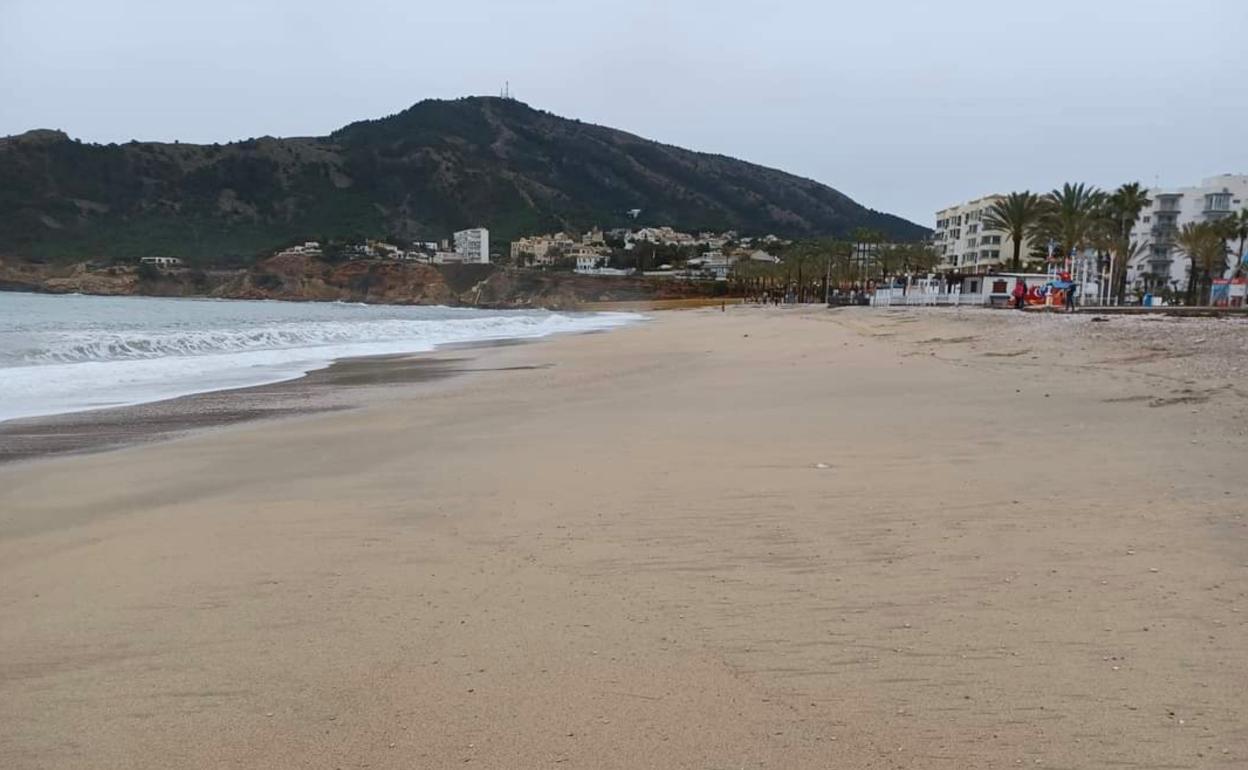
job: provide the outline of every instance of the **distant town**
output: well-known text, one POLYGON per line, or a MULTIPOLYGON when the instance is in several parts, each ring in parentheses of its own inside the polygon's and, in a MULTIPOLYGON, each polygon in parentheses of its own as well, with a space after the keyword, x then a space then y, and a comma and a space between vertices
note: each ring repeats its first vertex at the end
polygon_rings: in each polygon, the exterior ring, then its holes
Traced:
MULTIPOLYGON (((776 265, 782 260, 771 251, 786 247, 792 242, 770 234, 759 238, 741 236, 736 231, 687 233, 666 226, 605 230, 595 227, 583 233, 560 232, 523 237, 513 241, 505 252, 491 250, 489 228, 477 227, 455 232, 450 239, 439 242, 416 241, 401 245, 374 239, 340 246, 331 255, 326 244, 310 240, 275 252, 274 257, 292 256, 362 260, 398 260, 437 265, 458 264, 504 264, 520 268, 569 270, 582 275, 615 276, 641 275, 699 280, 727 280, 735 265, 743 261, 776 265)), ((169 258, 149 258, 153 264, 170 265, 169 258)))
MULTIPOLYGON (((446 240, 397 243, 372 239, 350 242, 308 240, 279 250, 269 258, 408 261, 433 265, 501 265, 524 269, 562 271, 588 276, 637 276, 692 281, 734 282, 746 292, 800 302, 847 294, 879 304, 969 303, 1006 304, 1015 281, 1032 290, 1058 277, 1080 304, 1215 304, 1243 306, 1247 291, 1245 242, 1248 237, 1248 175, 1223 174, 1189 187, 1147 189, 1131 183, 1109 192, 1070 183, 1045 195, 1030 193, 988 194, 937 210, 930 239, 915 243, 890 243, 876 231, 857 229, 848 239, 790 240, 771 234, 756 236, 730 231, 685 233, 666 225, 528 235, 511 241, 504 249, 492 249, 489 228, 482 226, 456 231, 446 240)), ((180 267, 181 259, 161 256, 140 260, 159 269, 180 267)))

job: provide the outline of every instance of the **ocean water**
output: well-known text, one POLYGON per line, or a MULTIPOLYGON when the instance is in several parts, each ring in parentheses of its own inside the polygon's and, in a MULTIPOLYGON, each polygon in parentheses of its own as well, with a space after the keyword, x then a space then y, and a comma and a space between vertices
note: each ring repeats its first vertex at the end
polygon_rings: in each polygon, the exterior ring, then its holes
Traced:
POLYGON ((44 295, 0 292, 0 421, 19 418, 143 403, 203 392, 256 385, 292 379, 346 357, 423 352, 451 343, 536 338, 553 334, 605 330, 640 320, 641 316, 623 313, 568 313, 326 303, 44 295))

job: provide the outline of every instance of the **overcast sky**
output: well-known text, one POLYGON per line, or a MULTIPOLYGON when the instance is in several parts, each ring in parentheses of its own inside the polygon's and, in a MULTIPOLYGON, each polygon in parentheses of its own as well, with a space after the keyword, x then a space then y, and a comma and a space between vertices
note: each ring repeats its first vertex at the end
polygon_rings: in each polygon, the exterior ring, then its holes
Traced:
POLYGON ((421 99, 497 93, 508 79, 516 96, 536 107, 685 147, 730 155, 820 180, 865 204, 931 225, 936 208, 985 193, 1018 189, 1046 190, 1069 179, 1110 186, 1126 181, 1180 185, 1222 172, 1248 173, 1248 0, 1047 0, 1043 2, 887 0, 845 3, 828 0, 666 0, 458 0, 435 2, 387 0, 0 0, 0 136, 39 127, 58 128, 86 141, 169 140, 208 142, 274 135, 321 135, 353 120, 393 113, 421 99))

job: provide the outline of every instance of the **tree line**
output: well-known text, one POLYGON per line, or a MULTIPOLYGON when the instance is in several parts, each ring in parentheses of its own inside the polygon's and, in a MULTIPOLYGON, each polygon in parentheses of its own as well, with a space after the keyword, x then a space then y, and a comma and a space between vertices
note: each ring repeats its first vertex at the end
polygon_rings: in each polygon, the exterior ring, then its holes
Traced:
POLYGON ((833 289, 856 290, 901 275, 930 273, 941 259, 929 242, 889 243, 880 231, 860 228, 853 232, 850 239, 812 239, 796 241, 776 251, 779 263, 741 259, 733 267, 730 279, 738 292, 746 296, 772 295, 789 296, 798 302, 820 301, 833 289))

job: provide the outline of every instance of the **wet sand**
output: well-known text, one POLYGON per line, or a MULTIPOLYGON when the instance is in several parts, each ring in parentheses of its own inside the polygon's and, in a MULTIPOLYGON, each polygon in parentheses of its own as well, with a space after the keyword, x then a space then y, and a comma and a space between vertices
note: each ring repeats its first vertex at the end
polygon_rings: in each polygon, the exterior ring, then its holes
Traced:
POLYGON ((197 431, 255 420, 298 416, 359 407, 384 397, 390 387, 433 381, 473 369, 471 359, 464 357, 466 352, 522 342, 518 341, 497 341, 484 344, 447 345, 435 353, 379 356, 344 359, 295 379, 258 386, 209 392, 142 404, 0 422, 0 463, 68 454, 79 454, 174 438, 197 431))
POLYGON ((455 377, 386 388, 359 408, 237 425, 85 456, 39 459, 0 467, 0 767, 775 767, 779 768, 1238 767, 1248 760, 1245 708, 1248 543, 1243 466, 1248 399, 1238 367, 1242 326, 1149 327, 1146 351, 1125 322, 987 312, 739 309, 658 313, 654 322, 609 333, 471 352, 455 377))

